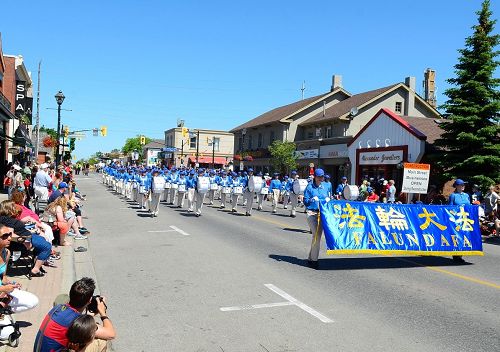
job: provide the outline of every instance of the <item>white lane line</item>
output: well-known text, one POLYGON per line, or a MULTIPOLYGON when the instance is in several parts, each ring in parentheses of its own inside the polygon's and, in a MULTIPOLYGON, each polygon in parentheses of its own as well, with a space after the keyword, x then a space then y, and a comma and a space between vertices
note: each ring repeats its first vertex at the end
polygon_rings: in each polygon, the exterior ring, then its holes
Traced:
POLYGON ((287 293, 272 284, 265 284, 266 287, 280 296, 290 302, 317 318, 321 321, 325 323, 333 323, 333 320, 325 316, 312 308, 301 302, 287 293))
POLYGON ((171 230, 152 230, 146 231, 149 233, 162 233, 171 232, 175 232, 177 231, 173 229, 171 230))
POLYGON ((288 301, 284 302, 281 302, 264 304, 260 304, 243 306, 223 307, 219 309, 222 311, 233 311, 246 310, 264 308, 278 307, 285 306, 295 305, 295 303, 288 301))
POLYGON ((189 234, 175 226, 171 225, 169 227, 182 235, 186 236, 190 236, 190 234, 189 234))

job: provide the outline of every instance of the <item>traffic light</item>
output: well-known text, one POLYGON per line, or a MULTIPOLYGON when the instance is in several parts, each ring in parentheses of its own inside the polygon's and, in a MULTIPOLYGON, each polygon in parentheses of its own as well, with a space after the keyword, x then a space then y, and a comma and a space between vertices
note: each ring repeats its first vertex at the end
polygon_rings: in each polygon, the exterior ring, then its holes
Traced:
POLYGON ((145 136, 141 136, 140 139, 140 143, 141 145, 145 145, 146 144, 146 140, 145 136))
POLYGON ((101 131, 101 135, 104 137, 108 136, 107 135, 107 126, 101 126, 100 131, 101 131))
POLYGON ((67 138, 68 136, 70 131, 69 130, 69 126, 64 126, 64 131, 63 129, 64 137, 67 138))
POLYGON ((182 127, 182 137, 185 138, 189 135, 189 129, 185 127, 182 127))

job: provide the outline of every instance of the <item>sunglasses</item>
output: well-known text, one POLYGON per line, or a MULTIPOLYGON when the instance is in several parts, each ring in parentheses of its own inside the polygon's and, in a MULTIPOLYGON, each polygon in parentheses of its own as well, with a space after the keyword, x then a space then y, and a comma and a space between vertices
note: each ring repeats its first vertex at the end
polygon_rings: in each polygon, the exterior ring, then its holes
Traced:
POLYGON ((1 239, 4 240, 5 240, 12 236, 14 234, 11 232, 7 233, 5 233, 0 235, 1 239))

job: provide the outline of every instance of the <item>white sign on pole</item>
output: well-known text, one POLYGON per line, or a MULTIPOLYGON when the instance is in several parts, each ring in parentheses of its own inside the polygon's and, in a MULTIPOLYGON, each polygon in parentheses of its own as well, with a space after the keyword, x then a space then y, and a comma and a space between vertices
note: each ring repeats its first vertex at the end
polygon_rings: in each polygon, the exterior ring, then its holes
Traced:
POLYGON ((425 194, 428 192, 428 188, 430 173, 430 165, 428 164, 408 163, 404 163, 404 171, 402 189, 401 191, 407 193, 421 194, 425 194))

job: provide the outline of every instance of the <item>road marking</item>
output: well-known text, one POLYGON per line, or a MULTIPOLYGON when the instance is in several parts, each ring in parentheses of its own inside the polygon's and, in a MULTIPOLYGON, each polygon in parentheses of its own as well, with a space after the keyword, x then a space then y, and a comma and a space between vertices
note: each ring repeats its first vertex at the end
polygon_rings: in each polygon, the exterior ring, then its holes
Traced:
POLYGON ((287 302, 281 302, 264 304, 260 304, 243 306, 223 307, 219 309, 222 311, 233 311, 246 310, 255 309, 266 308, 277 307, 295 305, 295 304, 289 301, 285 301, 287 302))
POLYGON ((304 229, 296 227, 290 227, 290 224, 286 224, 281 222, 269 219, 264 218, 259 216, 253 216, 255 215, 251 216, 256 219, 261 221, 270 223, 278 226, 283 228, 294 229, 304 231, 309 231, 308 229, 304 229))
POLYGON ((308 313, 317 318, 324 323, 333 323, 334 321, 315 310, 304 303, 298 300, 279 288, 272 284, 263 285, 286 300, 285 302, 281 302, 260 304, 239 306, 224 307, 220 308, 220 311, 228 312, 229 311, 237 311, 257 309, 278 307, 289 306, 296 306, 308 313))
POLYGON ((486 281, 472 277, 460 274, 450 271, 439 268, 427 266, 423 264, 406 259, 400 258, 393 258, 401 261, 410 263, 418 265, 430 270, 438 272, 444 274, 462 279, 471 282, 498 289, 500 289, 500 285, 496 284, 492 282, 486 281))
POLYGON ((325 323, 333 323, 333 320, 332 320, 300 301, 290 295, 272 284, 265 284, 265 286, 269 289, 300 308, 310 314, 317 318, 321 321, 325 323))
POLYGON ((171 232, 175 232, 177 231, 173 229, 171 230, 152 230, 146 231, 149 233, 162 233, 171 232))
POLYGON ((190 234, 189 234, 175 226, 171 225, 169 227, 175 231, 185 236, 190 236, 190 234))

